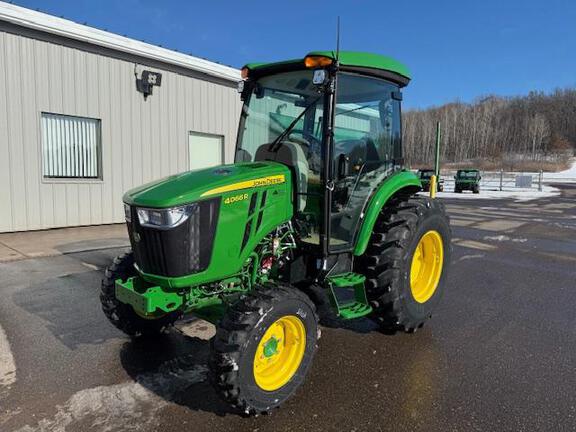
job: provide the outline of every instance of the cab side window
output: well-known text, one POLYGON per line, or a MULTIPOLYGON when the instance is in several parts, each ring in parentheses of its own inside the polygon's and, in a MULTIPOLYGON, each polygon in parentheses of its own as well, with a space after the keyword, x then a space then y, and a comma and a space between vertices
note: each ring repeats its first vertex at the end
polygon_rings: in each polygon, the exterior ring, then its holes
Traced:
POLYGON ((341 73, 339 79, 335 117, 333 164, 335 187, 332 197, 331 235, 330 241, 333 248, 347 248, 353 240, 360 215, 365 204, 379 184, 401 164, 401 141, 400 102, 392 96, 399 89, 395 84, 379 79, 348 73, 341 73))

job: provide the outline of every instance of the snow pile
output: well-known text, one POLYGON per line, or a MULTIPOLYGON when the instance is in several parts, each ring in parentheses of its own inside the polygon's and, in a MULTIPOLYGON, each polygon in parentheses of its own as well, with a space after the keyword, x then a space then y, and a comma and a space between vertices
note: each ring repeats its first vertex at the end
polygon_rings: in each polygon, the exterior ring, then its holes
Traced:
POLYGON ((566 170, 558 172, 551 172, 543 173, 543 178, 544 182, 549 183, 576 183, 576 160, 574 160, 570 168, 566 170))

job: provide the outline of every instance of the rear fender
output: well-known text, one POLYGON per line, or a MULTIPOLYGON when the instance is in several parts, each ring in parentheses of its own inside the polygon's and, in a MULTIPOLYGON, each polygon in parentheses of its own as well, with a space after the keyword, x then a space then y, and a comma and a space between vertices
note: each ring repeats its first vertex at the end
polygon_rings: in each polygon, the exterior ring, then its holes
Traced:
POLYGON ((422 188, 420 180, 415 173, 408 171, 402 171, 392 175, 380 185, 374 194, 370 199, 365 209, 354 248, 353 253, 357 256, 364 254, 368 245, 377 219, 382 209, 393 196, 401 192, 417 193, 422 188))

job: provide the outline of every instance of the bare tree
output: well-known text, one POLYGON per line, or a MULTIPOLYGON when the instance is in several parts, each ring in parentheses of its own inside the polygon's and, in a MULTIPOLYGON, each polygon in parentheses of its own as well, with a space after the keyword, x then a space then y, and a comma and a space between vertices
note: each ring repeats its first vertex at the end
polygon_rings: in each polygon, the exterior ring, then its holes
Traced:
POLYGON ((576 150, 576 89, 558 89, 550 94, 532 92, 526 96, 509 98, 494 96, 481 97, 469 105, 458 101, 437 107, 433 107, 423 110, 408 110, 403 115, 403 135, 405 147, 405 156, 408 162, 414 164, 432 163, 436 122, 441 121, 443 125, 442 146, 442 159, 449 162, 458 162, 477 159, 503 160, 510 157, 537 160, 544 156, 566 153, 569 149, 576 150))

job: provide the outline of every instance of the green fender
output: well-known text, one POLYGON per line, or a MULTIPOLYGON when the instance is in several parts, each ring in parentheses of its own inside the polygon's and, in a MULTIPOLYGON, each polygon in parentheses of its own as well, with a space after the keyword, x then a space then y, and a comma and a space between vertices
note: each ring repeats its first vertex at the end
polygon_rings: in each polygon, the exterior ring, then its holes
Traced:
POLYGON ((364 214, 358 234, 356 244, 353 251, 354 255, 359 256, 365 252, 370 240, 374 226, 381 210, 391 197, 399 191, 406 188, 410 188, 416 191, 421 189, 421 183, 418 177, 415 173, 408 171, 400 171, 391 176, 381 184, 369 201, 365 209, 364 214))

